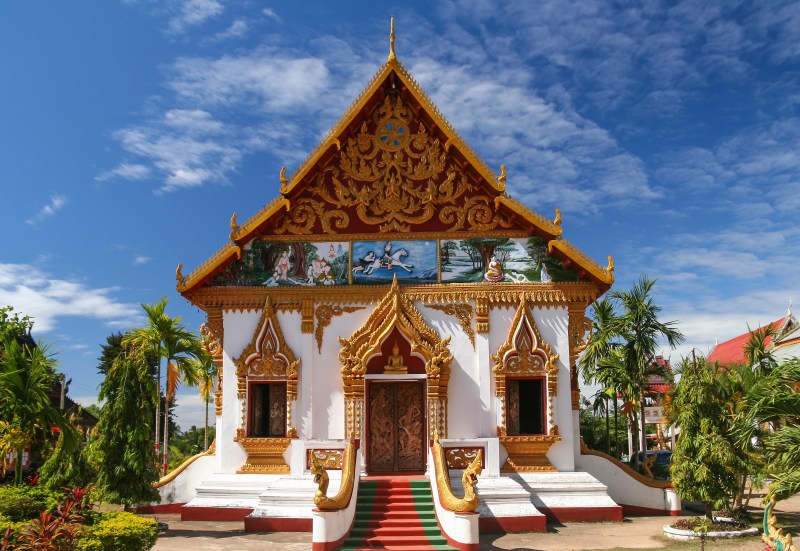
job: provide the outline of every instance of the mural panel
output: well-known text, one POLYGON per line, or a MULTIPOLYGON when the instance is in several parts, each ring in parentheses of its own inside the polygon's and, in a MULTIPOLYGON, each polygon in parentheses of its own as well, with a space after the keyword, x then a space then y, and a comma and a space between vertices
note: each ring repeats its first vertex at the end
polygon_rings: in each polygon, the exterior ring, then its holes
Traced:
POLYGON ((224 272, 215 276, 213 284, 224 286, 298 286, 343 285, 348 283, 349 255, 349 242, 269 242, 255 239, 243 247, 242 258, 231 263, 224 272))
POLYGON ((409 284, 437 283, 438 279, 438 267, 437 242, 432 240, 417 240, 415 241, 367 241, 353 242, 353 263, 352 267, 353 283, 360 284, 385 284, 391 282, 396 274, 400 283, 409 284))
POLYGON ((528 238, 480 238, 460 240, 444 240, 440 242, 441 254, 442 283, 461 282, 529 282, 574 281, 578 278, 574 270, 566 269, 559 258, 547 254, 547 241, 540 237, 535 236, 528 238))

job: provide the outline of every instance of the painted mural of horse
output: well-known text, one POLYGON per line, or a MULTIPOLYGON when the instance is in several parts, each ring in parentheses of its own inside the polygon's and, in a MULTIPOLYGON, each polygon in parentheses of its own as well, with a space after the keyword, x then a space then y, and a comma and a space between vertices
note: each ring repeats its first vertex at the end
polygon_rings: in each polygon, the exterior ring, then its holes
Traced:
POLYGON ((407 250, 400 248, 392 254, 377 258, 371 251, 363 260, 369 263, 365 266, 357 266, 353 268, 353 273, 361 272, 365 275, 371 275, 376 269, 383 268, 391 270, 395 267, 401 268, 408 272, 412 271, 414 265, 403 263, 402 258, 408 255, 407 250))

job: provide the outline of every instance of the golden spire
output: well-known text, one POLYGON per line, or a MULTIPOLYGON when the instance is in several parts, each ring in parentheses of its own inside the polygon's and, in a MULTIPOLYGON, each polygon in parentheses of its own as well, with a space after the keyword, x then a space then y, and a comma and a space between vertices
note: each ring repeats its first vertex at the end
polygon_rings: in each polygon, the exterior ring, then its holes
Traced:
POLYGON ((288 190, 288 185, 289 181, 286 176, 286 167, 285 165, 281 167, 279 179, 281 184, 280 191, 281 195, 285 195, 288 190))
POLYGON ((393 61, 396 59, 395 52, 395 43, 394 20, 393 15, 390 20, 390 50, 387 61, 393 61))
POLYGON ((238 235, 240 227, 237 223, 237 214, 234 212, 230 220, 230 226, 231 230, 229 238, 234 242, 238 235))

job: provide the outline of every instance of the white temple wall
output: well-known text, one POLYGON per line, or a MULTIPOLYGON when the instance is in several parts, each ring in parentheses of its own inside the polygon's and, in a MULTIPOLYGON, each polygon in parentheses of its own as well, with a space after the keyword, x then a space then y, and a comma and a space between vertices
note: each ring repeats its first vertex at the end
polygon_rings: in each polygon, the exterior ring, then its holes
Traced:
POLYGON ((222 416, 218 418, 217 432, 220 436, 217 440, 217 455, 219 459, 218 470, 223 473, 234 473, 241 468, 246 459, 246 454, 242 446, 233 440, 241 423, 242 409, 242 403, 238 397, 238 383, 234 359, 239 357, 244 349, 250 343, 260 317, 260 311, 224 311, 223 316, 224 331, 223 354, 223 383, 222 416))
POLYGON ((374 308, 374 304, 353 312, 345 313, 332 319, 330 325, 324 329, 321 353, 314 338, 313 345, 313 401, 312 422, 313 428, 312 435, 313 439, 345 439, 345 424, 344 393, 340 362, 338 357, 341 346, 337 337, 348 338, 363 325, 374 308))
POLYGON ((415 304, 429 326, 443 339, 450 337, 449 349, 453 357, 450 367, 451 371, 448 386, 448 438, 473 438, 492 435, 483 433, 486 417, 490 416, 491 402, 488 392, 484 392, 480 384, 479 355, 455 317, 434 309, 426 308, 420 304, 415 304))

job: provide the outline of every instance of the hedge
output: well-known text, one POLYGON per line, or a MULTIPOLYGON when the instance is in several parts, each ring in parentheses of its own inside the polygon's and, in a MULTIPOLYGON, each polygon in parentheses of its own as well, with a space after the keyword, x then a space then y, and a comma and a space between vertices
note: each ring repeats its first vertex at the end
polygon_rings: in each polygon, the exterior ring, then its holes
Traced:
POLYGON ((76 539, 75 551, 147 551, 155 545, 158 529, 156 520, 141 517, 131 513, 122 512, 118 513, 102 513, 91 526, 86 526, 86 531, 76 539))

